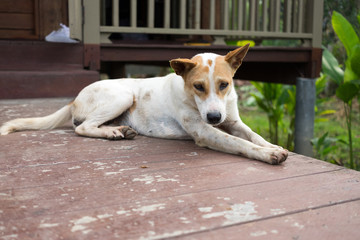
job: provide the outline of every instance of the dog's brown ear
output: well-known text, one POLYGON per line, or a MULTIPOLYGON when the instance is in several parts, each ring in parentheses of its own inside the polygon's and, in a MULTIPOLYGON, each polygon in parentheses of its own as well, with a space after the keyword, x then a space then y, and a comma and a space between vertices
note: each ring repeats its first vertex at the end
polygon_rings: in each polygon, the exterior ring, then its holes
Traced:
POLYGON ((236 49, 228 53, 225 57, 225 59, 230 65, 234 71, 234 73, 239 68, 242 63, 242 61, 246 55, 248 51, 250 44, 248 44, 244 46, 236 49))
POLYGON ((179 59, 174 59, 170 61, 170 66, 172 67, 176 74, 181 76, 184 77, 187 72, 188 72, 197 65, 197 63, 192 61, 193 60, 188 59, 184 59, 178 58, 179 59))

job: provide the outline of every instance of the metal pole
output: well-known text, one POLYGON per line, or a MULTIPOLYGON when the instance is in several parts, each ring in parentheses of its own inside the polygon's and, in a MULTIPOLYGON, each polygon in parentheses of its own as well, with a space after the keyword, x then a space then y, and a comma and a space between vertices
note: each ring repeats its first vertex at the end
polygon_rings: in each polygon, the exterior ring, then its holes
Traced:
POLYGON ((315 110, 316 91, 315 84, 316 79, 304 78, 298 77, 296 84, 296 95, 295 130, 295 136, 294 143, 295 147, 294 152, 304 155, 312 157, 313 155, 313 149, 310 141, 313 137, 314 128, 315 110))

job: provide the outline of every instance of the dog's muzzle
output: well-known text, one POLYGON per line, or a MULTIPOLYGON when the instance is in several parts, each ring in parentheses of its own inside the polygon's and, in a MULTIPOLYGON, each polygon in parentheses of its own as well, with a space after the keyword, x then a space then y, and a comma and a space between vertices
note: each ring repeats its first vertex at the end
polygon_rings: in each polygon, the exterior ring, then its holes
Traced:
POLYGON ((210 112, 208 113, 207 114, 207 119, 208 123, 212 124, 216 124, 220 123, 221 119, 221 117, 222 117, 220 112, 210 112))

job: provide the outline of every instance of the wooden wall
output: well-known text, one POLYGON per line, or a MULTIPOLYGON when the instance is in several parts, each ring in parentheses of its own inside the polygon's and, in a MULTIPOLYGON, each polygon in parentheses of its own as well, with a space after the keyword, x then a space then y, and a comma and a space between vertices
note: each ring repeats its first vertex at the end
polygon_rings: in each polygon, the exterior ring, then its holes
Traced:
POLYGON ((43 40, 50 32, 59 28, 59 22, 68 25, 68 9, 67 0, 1 0, 0 9, 0 39, 32 39, 43 40))

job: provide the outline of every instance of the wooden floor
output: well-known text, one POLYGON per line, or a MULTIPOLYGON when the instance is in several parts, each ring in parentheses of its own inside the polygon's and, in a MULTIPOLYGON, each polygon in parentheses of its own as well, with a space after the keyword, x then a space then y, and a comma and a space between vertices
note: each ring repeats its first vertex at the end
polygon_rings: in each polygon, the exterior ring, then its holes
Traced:
MULTIPOLYGON (((194 239, 360 239, 360 173, 296 154, 291 154, 286 162, 278 166, 273 166, 241 157, 221 153, 198 147, 191 141, 162 140, 138 136, 135 140, 111 141, 79 137, 68 126, 57 130, 20 132, 0 137, 0 239, 167 239, 171 238, 194 239)), ((71 99, 35 99, 31 100, 0 100, 0 123, 17 117, 38 116, 50 113, 67 103, 71 99)))

